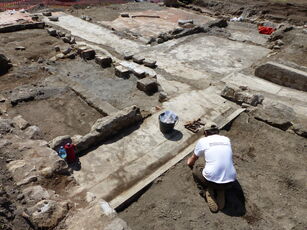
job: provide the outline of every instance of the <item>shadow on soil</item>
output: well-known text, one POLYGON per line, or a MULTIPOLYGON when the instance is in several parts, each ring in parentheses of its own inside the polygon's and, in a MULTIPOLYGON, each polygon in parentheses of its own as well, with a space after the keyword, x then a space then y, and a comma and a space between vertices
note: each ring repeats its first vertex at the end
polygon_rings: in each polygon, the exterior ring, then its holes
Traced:
POLYGON ((221 211, 225 214, 231 216, 235 216, 239 217, 240 216, 244 216, 246 212, 245 203, 245 197, 241 186, 239 182, 237 181, 235 181, 231 188, 227 190, 226 191, 225 195, 226 203, 225 208, 221 211))

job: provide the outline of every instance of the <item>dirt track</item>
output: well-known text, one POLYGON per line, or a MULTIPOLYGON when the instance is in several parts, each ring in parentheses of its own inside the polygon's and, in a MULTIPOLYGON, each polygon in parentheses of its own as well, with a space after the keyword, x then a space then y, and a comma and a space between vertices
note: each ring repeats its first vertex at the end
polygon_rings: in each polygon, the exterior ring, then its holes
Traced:
MULTIPOLYGON (((155 181, 151 187, 132 205, 120 213, 120 216, 136 229, 200 229, 297 229, 305 229, 307 223, 304 217, 306 208, 306 187, 305 168, 307 143, 306 139, 284 132, 254 119, 246 114, 242 115, 234 121, 229 131, 221 132, 232 140, 235 166, 238 174, 238 184, 226 194, 226 206, 224 211, 217 214, 211 213, 204 199, 198 194, 198 190, 192 178, 190 169, 186 165, 186 159, 179 163, 166 173, 155 181)), ((199 159, 198 163, 202 164, 204 159, 199 159)))

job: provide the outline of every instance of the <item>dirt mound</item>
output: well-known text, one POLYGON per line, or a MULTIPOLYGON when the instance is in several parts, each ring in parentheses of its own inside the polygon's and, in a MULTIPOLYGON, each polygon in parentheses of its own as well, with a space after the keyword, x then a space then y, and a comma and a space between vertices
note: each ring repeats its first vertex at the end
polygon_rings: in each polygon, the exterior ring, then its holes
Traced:
POLYGON ((268 19, 277 22, 289 21, 291 23, 298 25, 304 25, 307 20, 306 12, 307 6, 306 1, 302 0, 284 1, 261 0, 253 1, 233 0, 229 1, 215 0, 196 0, 193 4, 205 7, 219 14, 219 15, 226 14, 236 15, 238 16, 243 15, 249 17, 253 16, 257 16, 261 19, 268 19))

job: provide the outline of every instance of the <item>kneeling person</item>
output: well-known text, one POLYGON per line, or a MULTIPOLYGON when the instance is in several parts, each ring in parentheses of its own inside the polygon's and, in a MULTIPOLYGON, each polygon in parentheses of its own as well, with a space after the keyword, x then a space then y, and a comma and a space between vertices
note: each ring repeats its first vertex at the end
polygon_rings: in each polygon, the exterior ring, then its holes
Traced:
POLYGON ((232 154, 233 156, 230 140, 229 138, 221 135, 219 135, 219 130, 216 124, 212 122, 208 122, 204 128, 204 133, 205 137, 201 138, 197 143, 193 155, 189 157, 187 163, 189 167, 193 168, 193 176, 199 186, 206 189, 205 193, 209 208, 212 212, 216 212, 223 209, 225 205, 225 189, 229 188, 236 179, 236 171, 233 165, 232 154), (195 163, 200 156, 204 156, 205 162, 205 167, 193 167, 195 163))

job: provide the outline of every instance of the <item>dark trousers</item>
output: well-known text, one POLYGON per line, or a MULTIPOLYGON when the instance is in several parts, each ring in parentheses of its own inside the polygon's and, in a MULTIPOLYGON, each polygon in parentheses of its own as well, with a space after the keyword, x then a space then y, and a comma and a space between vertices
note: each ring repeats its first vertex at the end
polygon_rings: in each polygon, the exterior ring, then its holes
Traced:
POLYGON ((211 188, 215 190, 224 190, 228 189, 232 186, 234 182, 224 183, 226 184, 220 184, 209 181, 204 177, 202 173, 203 169, 203 166, 197 165, 195 165, 192 172, 193 176, 194 179, 199 189, 204 189, 211 188))

